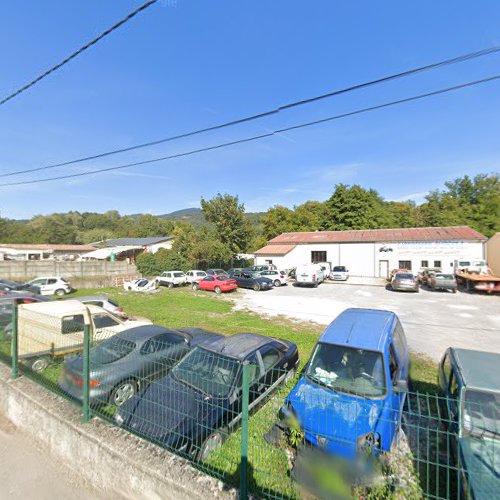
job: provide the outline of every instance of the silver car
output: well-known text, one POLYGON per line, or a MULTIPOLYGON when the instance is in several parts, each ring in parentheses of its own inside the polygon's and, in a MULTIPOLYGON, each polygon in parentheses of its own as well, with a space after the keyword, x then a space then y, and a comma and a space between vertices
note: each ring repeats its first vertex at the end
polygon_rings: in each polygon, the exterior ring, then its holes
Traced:
POLYGON ((391 286, 392 290, 397 291, 404 291, 419 292, 419 284, 417 280, 413 274, 409 273, 403 273, 399 272, 394 275, 391 282, 391 286))

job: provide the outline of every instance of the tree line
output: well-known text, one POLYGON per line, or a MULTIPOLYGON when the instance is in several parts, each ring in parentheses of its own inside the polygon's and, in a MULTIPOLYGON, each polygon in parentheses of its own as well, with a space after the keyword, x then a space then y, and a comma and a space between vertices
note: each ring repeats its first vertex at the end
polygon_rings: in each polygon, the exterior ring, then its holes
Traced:
POLYGON ((0 219, 0 243, 90 243, 109 238, 126 237, 171 236, 175 238, 172 250, 162 250, 154 254, 142 254, 136 262, 144 274, 153 275, 168 269, 220 267, 235 265, 237 254, 253 252, 266 244, 268 240, 284 232, 418 227, 468 225, 489 237, 500 230, 500 176, 495 173, 461 177, 445 183, 445 189, 429 191, 423 204, 417 205, 411 201, 386 201, 377 191, 357 185, 337 184, 329 199, 323 202, 309 201, 292 208, 279 205, 272 207, 258 219, 248 217, 237 196, 219 194, 210 200, 201 199, 201 207, 206 223, 198 227, 182 221, 173 222, 164 218, 151 215, 122 216, 115 210, 102 214, 73 212, 34 217, 28 221, 0 219))

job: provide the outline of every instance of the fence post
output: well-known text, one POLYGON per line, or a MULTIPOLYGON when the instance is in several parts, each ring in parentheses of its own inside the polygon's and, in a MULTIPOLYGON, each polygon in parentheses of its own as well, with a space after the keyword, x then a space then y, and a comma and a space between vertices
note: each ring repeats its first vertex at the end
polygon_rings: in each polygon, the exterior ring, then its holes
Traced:
POLYGON ((14 303, 12 313, 12 327, 11 350, 11 367, 12 369, 11 378, 15 380, 18 376, 18 305, 14 303))
POLYGON ((86 423, 90 421, 90 414, 89 391, 89 381, 90 377, 89 368, 90 346, 90 325, 85 323, 84 328, 83 358, 83 371, 82 375, 83 381, 82 396, 83 414, 82 419, 82 423, 86 423))
POLYGON ((246 500, 248 497, 248 426, 249 412, 248 408, 249 404, 249 361, 245 360, 243 363, 242 398, 242 422, 241 427, 242 431, 241 440, 241 456, 240 479, 240 500, 246 500))

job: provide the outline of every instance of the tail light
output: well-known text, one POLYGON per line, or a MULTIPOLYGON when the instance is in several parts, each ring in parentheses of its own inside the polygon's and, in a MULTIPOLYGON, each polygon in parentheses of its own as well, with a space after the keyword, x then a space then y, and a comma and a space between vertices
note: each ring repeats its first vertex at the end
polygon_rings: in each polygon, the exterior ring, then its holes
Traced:
MULTIPOLYGON (((83 387, 84 383, 83 378, 78 376, 74 376, 73 378, 73 382, 79 387, 83 387)), ((94 379, 90 379, 89 382, 89 387, 94 388, 99 386, 100 385, 100 381, 94 379)))
POLYGON ((120 308, 116 308, 116 312, 118 312, 122 313, 123 312, 123 308, 119 307, 120 308))
POLYGON ((314 280, 316 279, 316 275, 314 273, 312 276, 313 281, 314 280))

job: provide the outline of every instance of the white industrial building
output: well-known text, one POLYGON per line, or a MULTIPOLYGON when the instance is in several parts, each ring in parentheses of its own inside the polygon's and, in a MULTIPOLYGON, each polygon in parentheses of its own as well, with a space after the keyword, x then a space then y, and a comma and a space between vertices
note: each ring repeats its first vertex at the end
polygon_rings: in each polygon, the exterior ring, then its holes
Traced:
POLYGON ((280 269, 288 269, 308 263, 329 262, 331 266, 342 265, 347 267, 352 276, 387 277, 392 269, 408 269, 415 273, 426 267, 438 267, 445 271, 453 271, 454 261, 468 259, 484 259, 484 244, 487 239, 484 235, 467 226, 449 227, 409 228, 365 230, 307 232, 284 233, 269 241, 268 245, 258 250, 255 255, 255 264, 274 264, 280 269))

